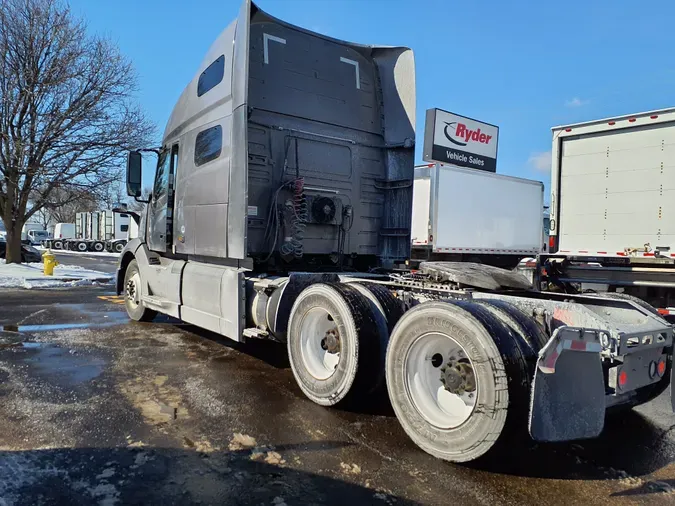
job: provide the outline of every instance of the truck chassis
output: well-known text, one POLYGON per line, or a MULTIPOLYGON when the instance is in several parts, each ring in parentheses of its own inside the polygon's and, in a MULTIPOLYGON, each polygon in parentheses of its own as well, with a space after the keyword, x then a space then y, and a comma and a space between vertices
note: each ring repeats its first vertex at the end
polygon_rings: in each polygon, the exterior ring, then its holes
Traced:
MULTIPOLYGON (((432 262, 422 264, 419 271, 398 271, 382 275, 343 273, 291 273, 287 276, 272 277, 223 266, 218 267, 232 285, 223 287, 223 293, 231 293, 242 319, 242 334, 220 333, 239 341, 258 337, 286 343, 293 373, 302 392, 313 401, 323 406, 356 403, 384 394, 385 385, 396 415, 406 432, 419 447, 436 457, 455 462, 469 461, 501 448, 511 435, 526 428, 535 441, 561 441, 597 437, 603 429, 606 410, 618 406, 635 406, 651 400, 667 389, 672 366, 673 328, 653 310, 630 300, 584 295, 545 293, 528 290, 528 281, 513 272, 479 264, 432 262)), ((135 255, 143 255, 144 246, 134 239, 122 254, 117 279, 117 293, 123 293, 131 319, 151 320, 157 312, 171 312, 151 294, 135 255)), ((174 315, 183 316, 179 307, 174 315)))

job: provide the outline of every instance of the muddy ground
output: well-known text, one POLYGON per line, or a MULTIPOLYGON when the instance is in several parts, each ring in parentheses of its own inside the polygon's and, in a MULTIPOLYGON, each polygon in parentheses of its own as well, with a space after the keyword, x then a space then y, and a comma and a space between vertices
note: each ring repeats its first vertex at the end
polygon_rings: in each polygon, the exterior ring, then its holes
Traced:
POLYGON ((241 347, 202 330, 166 319, 150 324, 130 323, 109 288, 85 288, 66 291, 0 291, 0 506, 31 504, 265 504, 278 506, 300 504, 606 504, 675 504, 675 419, 665 395, 648 405, 608 419, 604 434, 597 440, 555 445, 514 445, 512 453, 462 467, 439 461, 418 450, 402 431, 386 402, 356 411, 321 408, 305 399, 295 384, 282 346, 258 341, 241 347))

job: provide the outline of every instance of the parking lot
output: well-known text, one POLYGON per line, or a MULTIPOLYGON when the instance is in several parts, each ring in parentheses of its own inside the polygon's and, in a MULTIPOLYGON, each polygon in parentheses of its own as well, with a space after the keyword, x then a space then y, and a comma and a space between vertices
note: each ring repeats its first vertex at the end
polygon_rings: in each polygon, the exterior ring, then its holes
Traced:
POLYGON ((211 333, 167 319, 149 324, 129 323, 120 299, 107 288, 38 291, 5 290, 0 297, 0 504, 128 504, 139 503, 270 504, 541 504, 636 503, 671 504, 675 497, 675 427, 666 395, 649 405, 611 417, 601 439, 556 445, 517 444, 509 454, 464 466, 447 464, 422 453, 404 434, 387 403, 353 411, 322 408, 305 399, 295 384, 281 345, 261 341, 237 346, 211 333))

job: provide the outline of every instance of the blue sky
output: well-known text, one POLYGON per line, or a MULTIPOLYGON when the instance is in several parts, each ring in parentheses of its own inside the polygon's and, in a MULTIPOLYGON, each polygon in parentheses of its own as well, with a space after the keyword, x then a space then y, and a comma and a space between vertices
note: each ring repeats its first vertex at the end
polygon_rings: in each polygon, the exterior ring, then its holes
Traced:
MULTIPOLYGON (((675 106, 675 64, 672 29, 667 25, 675 19, 675 2, 656 0, 645 2, 618 0, 610 1, 566 0, 562 2, 436 0, 260 0, 257 4, 267 12, 286 21, 337 38, 365 44, 402 45, 413 48, 416 60, 418 162, 421 158, 424 110, 435 106, 500 126, 498 172, 549 182, 551 126, 673 106, 675 106)), ((140 77, 139 99, 161 134, 174 104, 186 84, 191 79, 212 41, 236 16, 241 0, 200 0, 188 3, 183 0, 70 0, 74 11, 87 19, 91 31, 110 36, 133 61, 140 77)))

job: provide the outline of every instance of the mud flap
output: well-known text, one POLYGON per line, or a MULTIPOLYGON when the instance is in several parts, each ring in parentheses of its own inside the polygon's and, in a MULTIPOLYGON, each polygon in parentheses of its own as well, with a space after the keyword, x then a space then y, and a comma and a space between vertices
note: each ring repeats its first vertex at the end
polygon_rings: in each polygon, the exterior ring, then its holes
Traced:
POLYGON ((605 408, 605 384, 600 355, 602 348, 599 338, 600 331, 567 327, 563 327, 556 330, 552 337, 539 354, 532 390, 529 429, 531 437, 538 441, 563 441, 597 437, 602 431, 604 426, 605 408))
POLYGON ((670 386, 671 394, 671 407, 673 412, 675 412, 675 371, 673 370, 673 366, 675 365, 671 359, 671 371, 670 370, 671 378, 671 382, 670 386))

